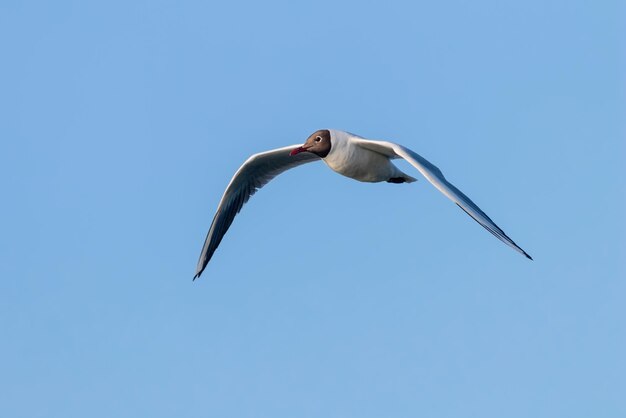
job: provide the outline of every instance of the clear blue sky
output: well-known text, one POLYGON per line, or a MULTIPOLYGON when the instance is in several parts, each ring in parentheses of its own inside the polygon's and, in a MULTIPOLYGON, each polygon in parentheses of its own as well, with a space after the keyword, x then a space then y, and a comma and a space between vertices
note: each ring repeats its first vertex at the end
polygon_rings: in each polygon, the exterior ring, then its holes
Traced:
POLYGON ((623 1, 573 1, 311 2, 75 1, 36 2, 4 0, 0 6, 0 182, 2 193, 0 225, 0 416, 16 418, 61 417, 329 417, 626 417, 626 158, 625 17, 623 1), (192 283, 195 265, 218 200, 234 171, 252 153, 301 142, 317 128, 341 128, 367 137, 401 142, 434 162, 536 260, 530 262, 483 230, 424 180, 410 185, 363 184, 338 176, 321 164, 300 168, 276 179, 252 199, 232 226, 201 279, 192 283))

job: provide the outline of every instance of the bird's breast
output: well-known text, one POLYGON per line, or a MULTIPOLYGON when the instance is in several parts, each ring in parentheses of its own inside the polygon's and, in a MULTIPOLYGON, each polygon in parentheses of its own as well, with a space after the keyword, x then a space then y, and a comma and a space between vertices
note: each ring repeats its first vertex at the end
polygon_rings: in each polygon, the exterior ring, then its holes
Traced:
POLYGON ((386 181, 393 176, 397 169, 386 156, 372 151, 355 146, 344 148, 344 152, 338 153, 331 153, 324 159, 325 163, 333 170, 338 173, 353 179, 364 182, 377 182, 386 181))

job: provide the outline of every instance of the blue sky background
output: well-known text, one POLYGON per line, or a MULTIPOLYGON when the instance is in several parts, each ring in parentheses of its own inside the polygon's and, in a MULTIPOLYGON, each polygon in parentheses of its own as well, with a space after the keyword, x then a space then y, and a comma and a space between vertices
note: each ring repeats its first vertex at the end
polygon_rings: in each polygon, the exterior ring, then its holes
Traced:
POLYGON ((626 170, 625 16, 623 1, 532 1, 352 2, 324 1, 206 2, 178 1, 36 2, 4 0, 0 6, 0 183, 2 192, 0 258, 0 415, 13 418, 60 417, 621 417, 626 416, 626 170), (487 233, 424 180, 411 185, 363 184, 338 176, 319 163, 304 167, 277 178, 250 201, 233 225, 200 281, 192 282, 195 265, 218 200, 234 171, 252 153, 303 141, 314 130, 329 127, 402 143, 434 162, 536 260, 532 263, 487 233))

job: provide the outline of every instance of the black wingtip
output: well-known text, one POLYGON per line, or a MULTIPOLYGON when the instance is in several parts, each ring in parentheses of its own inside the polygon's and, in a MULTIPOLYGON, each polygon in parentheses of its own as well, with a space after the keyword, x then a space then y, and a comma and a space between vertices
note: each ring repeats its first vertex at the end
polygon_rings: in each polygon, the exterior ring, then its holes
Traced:
POLYGON ((200 277, 204 271, 206 266, 206 263, 202 268, 199 266, 197 266, 195 276, 194 274, 193 281, 194 281, 200 277))
POLYGON ((529 259, 532 261, 534 261, 532 257, 528 254, 524 252, 524 255, 529 259))

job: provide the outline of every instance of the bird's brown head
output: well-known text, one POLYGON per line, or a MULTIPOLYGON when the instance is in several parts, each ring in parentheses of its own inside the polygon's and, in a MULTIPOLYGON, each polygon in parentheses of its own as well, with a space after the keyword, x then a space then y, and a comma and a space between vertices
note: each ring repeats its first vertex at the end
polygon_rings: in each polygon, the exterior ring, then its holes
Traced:
POLYGON ((310 152, 315 154, 324 159, 329 153, 331 149, 331 135, 329 130, 318 130, 308 137, 308 138, 302 146, 294 149, 290 153, 291 157, 292 156, 302 152, 310 152))

